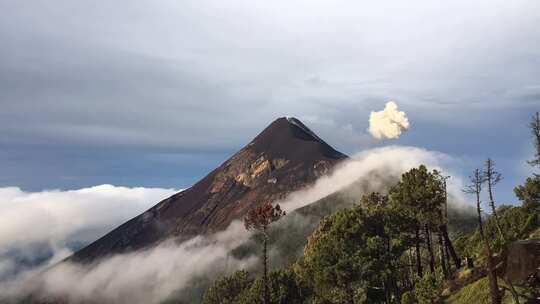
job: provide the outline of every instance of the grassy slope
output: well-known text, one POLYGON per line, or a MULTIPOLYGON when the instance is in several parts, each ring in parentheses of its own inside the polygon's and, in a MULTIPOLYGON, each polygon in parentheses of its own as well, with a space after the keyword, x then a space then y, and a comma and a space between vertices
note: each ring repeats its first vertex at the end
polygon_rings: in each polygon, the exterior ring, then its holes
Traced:
MULTIPOLYGON (((445 299, 443 303, 450 304, 467 304, 471 303, 480 304, 490 304, 489 291, 489 282, 487 277, 483 277, 465 286, 445 299)), ((504 289, 504 295, 502 301, 503 304, 513 304, 514 302, 510 292, 509 293, 508 285, 503 282, 499 278, 498 282, 501 289, 504 289)), ((530 291, 517 286, 515 286, 517 292, 520 296, 520 303, 527 303, 531 296, 530 291)))
MULTIPOLYGON (((446 298, 445 303, 452 304, 468 304, 472 303, 479 304, 490 304, 489 293, 489 283, 487 278, 483 276, 483 278, 465 286, 456 293, 452 295, 447 299, 446 298)), ((510 295, 507 291, 503 299, 503 303, 513 303, 510 295)))

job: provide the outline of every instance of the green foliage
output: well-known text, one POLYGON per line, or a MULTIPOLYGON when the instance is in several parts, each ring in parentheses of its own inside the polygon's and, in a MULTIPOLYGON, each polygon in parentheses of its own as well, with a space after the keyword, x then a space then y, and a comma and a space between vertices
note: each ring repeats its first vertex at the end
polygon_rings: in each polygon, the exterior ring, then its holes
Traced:
POLYGON ((415 304, 417 301, 414 295, 414 292, 412 291, 407 291, 403 293, 401 297, 401 304, 415 304))
MULTIPOLYGON (((302 303, 305 295, 297 278, 293 272, 289 270, 279 270, 269 272, 268 279, 270 298, 270 304, 298 304, 302 303)), ((263 280, 259 278, 254 282, 249 289, 245 289, 238 297, 235 303, 242 304, 256 304, 263 303, 262 297, 263 291, 263 280)))
MULTIPOLYGON (((365 287, 363 282, 369 267, 370 262, 365 257, 364 251, 368 248, 365 225, 361 219, 365 216, 360 208, 340 210, 335 214, 323 220, 317 229, 309 239, 306 247, 302 275, 313 287, 316 296, 332 303, 341 303, 353 300, 356 289, 365 287)), ((377 246, 373 242, 370 246, 377 246)))
POLYGON ((526 209, 534 212, 540 210, 540 176, 536 176, 531 178, 527 178, 524 184, 516 187, 514 191, 518 199, 522 201, 522 206, 526 209))
POLYGON ((230 304, 237 303, 240 294, 250 286, 251 282, 248 277, 248 273, 242 269, 241 271, 237 271, 233 274, 216 281, 204 294, 202 303, 207 304, 230 304))
POLYGON ((419 304, 430 304, 439 302, 442 289, 442 276, 435 274, 430 273, 426 273, 423 277, 416 277, 415 280, 414 295, 419 304))
POLYGON ((364 199, 364 203, 378 203, 365 210, 358 206, 348 209, 344 209, 323 220, 317 229, 310 237, 304 253, 304 259, 299 271, 302 278, 312 287, 315 300, 327 303, 362 303, 366 301, 372 303, 380 300, 381 294, 373 291, 382 289, 390 276, 395 275, 396 269, 396 263, 405 248, 404 242, 397 237, 396 229, 392 229, 391 224, 395 222, 379 203, 384 204, 385 199, 377 193, 364 199))
POLYGON ((428 224, 433 224, 437 222, 437 212, 444 202, 445 198, 444 188, 442 183, 438 176, 437 171, 429 172, 425 166, 421 165, 420 167, 414 168, 403 174, 400 182, 392 190, 390 196, 392 202, 395 208, 409 215, 409 218, 413 218, 420 223, 428 222, 428 224))

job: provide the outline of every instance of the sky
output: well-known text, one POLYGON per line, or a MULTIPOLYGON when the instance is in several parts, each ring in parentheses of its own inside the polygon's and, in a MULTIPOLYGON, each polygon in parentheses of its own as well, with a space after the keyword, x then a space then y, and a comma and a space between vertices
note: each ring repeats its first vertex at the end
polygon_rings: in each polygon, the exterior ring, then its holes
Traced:
POLYGON ((496 191, 502 202, 515 202, 512 189, 533 171, 524 162, 534 154, 527 125, 532 114, 540 108, 540 1, 376 1, 204 1, 44 1, 0 0, 0 187, 18 187, 21 191, 74 190, 104 184, 128 187, 187 188, 233 154, 275 119, 284 116, 296 116, 338 150, 349 154, 390 144, 420 147, 447 154, 456 160, 454 171, 466 176, 488 157, 492 157, 505 178, 496 191), (367 133, 370 112, 381 110, 389 100, 395 101, 411 122, 410 130, 397 140, 377 141, 367 133))

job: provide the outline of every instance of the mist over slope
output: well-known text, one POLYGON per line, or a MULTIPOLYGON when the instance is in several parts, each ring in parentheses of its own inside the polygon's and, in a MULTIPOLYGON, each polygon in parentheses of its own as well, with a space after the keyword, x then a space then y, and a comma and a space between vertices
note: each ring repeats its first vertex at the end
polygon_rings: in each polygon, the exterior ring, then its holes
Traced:
MULTIPOLYGON (((13 296, 31 293, 39 298, 63 298, 72 302, 89 301, 125 303, 158 303, 170 297, 182 299, 188 303, 197 299, 212 280, 236 269, 257 269, 258 262, 257 252, 250 233, 246 232, 240 222, 234 221, 222 232, 196 237, 180 244, 171 240, 166 240, 153 247, 125 254, 118 254, 91 264, 64 263, 29 279, 2 285, 2 294, 13 296)), ((403 147, 395 146, 368 150, 352 157, 338 166, 331 174, 321 177, 311 186, 292 193, 278 202, 290 213, 283 220, 277 223, 274 235, 281 236, 273 239, 275 249, 270 253, 274 259, 274 266, 280 266, 289 262, 300 254, 303 243, 302 237, 310 233, 320 218, 336 209, 352 204, 363 194, 372 191, 385 191, 401 173, 420 164, 425 164, 432 168, 444 169, 444 165, 452 161, 449 157, 440 153, 412 147, 403 147), (279 232, 286 228, 287 234, 279 232)), ((454 177, 449 185, 452 206, 460 207, 464 206, 461 194, 458 190, 460 186, 460 180, 454 177)))

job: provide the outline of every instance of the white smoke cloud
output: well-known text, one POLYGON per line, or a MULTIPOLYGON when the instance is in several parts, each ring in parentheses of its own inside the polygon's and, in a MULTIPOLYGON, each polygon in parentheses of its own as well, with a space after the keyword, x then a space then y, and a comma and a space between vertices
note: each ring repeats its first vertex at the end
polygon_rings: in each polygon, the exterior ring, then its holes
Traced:
MULTIPOLYGON (((157 303, 167 298, 176 290, 189 287, 193 280, 206 277, 212 280, 227 272, 237 269, 250 267, 259 261, 256 257, 250 256, 242 260, 232 257, 229 251, 248 240, 250 233, 246 232, 240 222, 235 221, 223 232, 206 237, 197 237, 181 244, 167 241, 153 248, 132 253, 113 256, 96 264, 83 266, 78 264, 64 263, 37 275, 22 277, 18 280, 0 285, 0 294, 11 295, 38 291, 44 295, 61 295, 73 301, 96 300, 100 302, 123 303, 157 303)), ((398 176, 412 167, 424 164, 431 168, 439 168, 452 175, 445 167, 453 164, 452 158, 441 153, 413 147, 390 146, 365 151, 342 163, 331 175, 320 178, 313 186, 291 194, 285 199, 279 202, 283 208, 289 212, 310 204, 360 179, 375 188, 386 182, 385 176, 398 176)), ((459 189, 461 179, 454 176, 450 181, 449 191, 454 203, 464 203, 463 197, 459 189)), ((24 235, 25 231, 19 231, 19 235, 24 235)))
POLYGON ((369 133, 374 137, 378 139, 395 139, 399 138, 401 134, 409 129, 410 124, 404 111, 397 111, 398 107, 396 103, 391 101, 387 103, 382 111, 375 112, 371 112, 369 120, 369 133))

